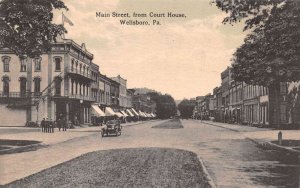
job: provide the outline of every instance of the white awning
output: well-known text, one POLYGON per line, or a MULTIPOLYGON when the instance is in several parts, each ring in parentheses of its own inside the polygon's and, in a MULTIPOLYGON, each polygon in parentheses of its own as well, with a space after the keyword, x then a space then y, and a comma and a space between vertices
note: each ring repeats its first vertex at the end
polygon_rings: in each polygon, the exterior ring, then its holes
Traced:
POLYGON ((139 116, 139 113, 136 112, 134 108, 131 109, 133 113, 137 116, 139 116))
POLYGON ((116 112, 115 115, 117 115, 118 117, 122 117, 125 116, 120 113, 121 112, 116 112))
POLYGON ((113 116, 117 114, 109 107, 106 107, 105 110, 105 115, 108 116, 113 116))
POLYGON ((128 116, 125 111, 120 110, 122 111, 121 112, 126 118, 128 116))
POLYGON ((143 117, 144 117, 144 114, 140 111, 139 110, 138 114, 143 117))
POLYGON ((145 117, 147 117, 145 113, 141 111, 139 111, 140 116, 145 117))
POLYGON ((128 109, 125 111, 132 117, 134 117, 133 113, 128 109))
POLYGON ((96 116, 104 117, 105 115, 105 113, 96 105, 91 105, 92 109, 92 114, 96 116))

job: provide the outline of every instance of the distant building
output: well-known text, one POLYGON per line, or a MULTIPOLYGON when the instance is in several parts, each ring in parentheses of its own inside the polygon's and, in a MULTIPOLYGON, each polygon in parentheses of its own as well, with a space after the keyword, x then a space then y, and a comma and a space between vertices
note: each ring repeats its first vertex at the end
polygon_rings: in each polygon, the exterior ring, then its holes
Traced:
POLYGON ((224 110, 224 122, 226 122, 226 124, 229 120, 229 94, 230 84, 232 79, 231 78, 231 70, 228 66, 226 69, 226 70, 221 73, 221 77, 222 81, 221 83, 222 93, 222 103, 224 110))
POLYGON ((127 102, 127 80, 123 78, 119 75, 116 77, 112 77, 111 79, 117 82, 118 84, 119 82, 119 106, 123 109, 125 109, 126 108, 128 103, 127 102))
POLYGON ((128 109, 132 108, 133 106, 132 99, 134 95, 134 90, 132 89, 127 89, 127 96, 126 94, 127 99, 127 103, 125 107, 128 109))

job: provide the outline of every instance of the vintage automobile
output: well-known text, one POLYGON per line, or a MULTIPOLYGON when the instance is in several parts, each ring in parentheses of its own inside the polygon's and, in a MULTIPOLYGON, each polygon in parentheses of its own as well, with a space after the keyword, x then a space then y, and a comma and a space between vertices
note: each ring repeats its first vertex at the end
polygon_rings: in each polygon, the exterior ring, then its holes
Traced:
POLYGON ((108 121, 107 121, 105 125, 102 126, 102 130, 101 133, 102 137, 107 136, 110 134, 115 134, 117 136, 121 135, 121 128, 122 128, 119 120, 110 120, 108 121))

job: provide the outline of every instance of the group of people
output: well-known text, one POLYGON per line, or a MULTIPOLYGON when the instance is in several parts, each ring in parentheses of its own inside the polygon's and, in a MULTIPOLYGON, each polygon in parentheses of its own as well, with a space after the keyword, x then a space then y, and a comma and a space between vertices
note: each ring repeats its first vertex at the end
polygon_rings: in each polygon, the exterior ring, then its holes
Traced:
POLYGON ((50 133, 54 133, 54 123, 50 118, 50 121, 47 117, 46 120, 44 117, 43 120, 42 119, 41 124, 42 132, 50 133))
POLYGON ((50 121, 47 117, 46 120, 44 117, 43 120, 42 119, 41 123, 42 132, 50 133, 54 133, 54 127, 56 127, 56 124, 60 132, 61 128, 63 132, 67 130, 67 123, 65 119, 66 118, 60 117, 59 117, 58 121, 56 123, 50 119, 50 121))

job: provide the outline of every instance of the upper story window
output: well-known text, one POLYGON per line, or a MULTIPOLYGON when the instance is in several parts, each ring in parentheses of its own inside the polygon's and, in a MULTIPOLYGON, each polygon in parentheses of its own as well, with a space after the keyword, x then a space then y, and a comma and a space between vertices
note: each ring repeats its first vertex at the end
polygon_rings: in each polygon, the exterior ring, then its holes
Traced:
POLYGON ((287 84, 284 82, 280 82, 280 94, 284 95, 287 94, 287 84))
POLYGON ((36 77, 33 79, 34 83, 34 93, 36 96, 40 94, 41 88, 40 89, 41 82, 41 78, 40 77, 36 77))
POLYGON ((9 56, 4 56, 2 57, 3 67, 3 71, 5 72, 9 72, 9 63, 11 59, 9 56))
POLYGON ((21 58, 20 61, 20 70, 21 72, 25 72, 26 70, 26 64, 27 60, 25 58, 21 58))
POLYGON ((55 95, 57 96, 61 96, 61 84, 62 80, 61 77, 57 77, 53 80, 55 80, 55 95))
POLYGON ((41 70, 41 62, 42 58, 38 57, 40 58, 34 58, 33 62, 34 60, 34 71, 36 72, 40 72, 41 70))
POLYGON ((61 71, 61 66, 62 58, 60 57, 54 57, 55 69, 55 71, 61 71))
POLYGON ((80 64, 79 67, 79 72, 82 73, 82 64, 80 64))
POLYGON ((71 64, 71 71, 74 71, 74 61, 76 60, 72 59, 71 64))

